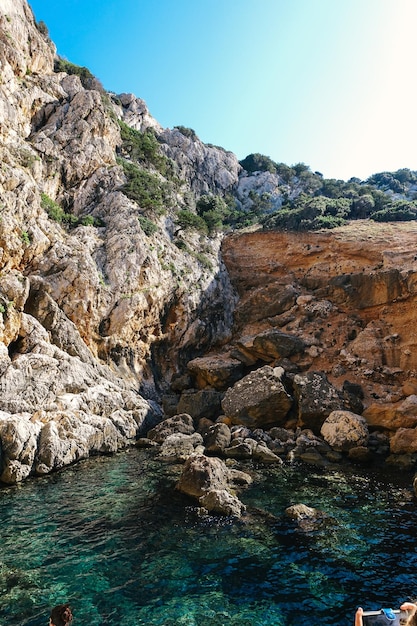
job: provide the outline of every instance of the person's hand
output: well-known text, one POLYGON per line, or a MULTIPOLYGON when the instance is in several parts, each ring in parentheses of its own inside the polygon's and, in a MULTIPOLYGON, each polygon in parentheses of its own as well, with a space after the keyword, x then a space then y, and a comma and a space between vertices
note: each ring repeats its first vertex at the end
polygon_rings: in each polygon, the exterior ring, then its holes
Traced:
POLYGON ((413 603, 408 602, 404 602, 400 607, 400 610, 408 612, 410 615, 410 616, 415 614, 417 610, 417 605, 413 603))
POLYGON ((358 607, 358 608, 355 615, 355 625, 353 626, 363 626, 363 621, 362 619, 363 611, 362 607, 358 607))

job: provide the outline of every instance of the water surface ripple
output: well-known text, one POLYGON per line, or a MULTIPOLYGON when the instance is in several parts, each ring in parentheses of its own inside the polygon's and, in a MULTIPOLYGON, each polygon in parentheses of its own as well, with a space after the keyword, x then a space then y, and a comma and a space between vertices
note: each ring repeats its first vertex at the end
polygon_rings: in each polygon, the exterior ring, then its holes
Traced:
POLYGON ((351 624, 357 603, 371 609, 387 606, 397 607, 404 599, 417 596, 417 502, 411 491, 412 474, 365 469, 334 467, 326 470, 299 466, 245 468, 255 475, 254 485, 240 495, 247 506, 247 515, 240 521, 198 517, 194 504, 173 489, 181 468, 156 461, 152 452, 134 449, 112 456, 90 459, 59 473, 0 490, 0 625, 5 626, 46 626, 51 605, 70 600, 75 614, 74 626, 136 626, 140 625, 231 626, 319 626, 351 624), (300 529, 284 516, 285 507, 299 502, 320 509, 327 515, 322 523, 300 529))

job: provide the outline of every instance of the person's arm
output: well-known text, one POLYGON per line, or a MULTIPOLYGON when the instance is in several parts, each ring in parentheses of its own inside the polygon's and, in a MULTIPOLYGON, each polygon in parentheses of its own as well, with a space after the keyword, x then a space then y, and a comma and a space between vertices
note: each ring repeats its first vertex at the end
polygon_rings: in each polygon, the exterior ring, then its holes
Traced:
POLYGON ((358 607, 358 608, 355 615, 355 622, 354 626, 363 626, 363 618, 362 620, 363 611, 362 607, 358 607))

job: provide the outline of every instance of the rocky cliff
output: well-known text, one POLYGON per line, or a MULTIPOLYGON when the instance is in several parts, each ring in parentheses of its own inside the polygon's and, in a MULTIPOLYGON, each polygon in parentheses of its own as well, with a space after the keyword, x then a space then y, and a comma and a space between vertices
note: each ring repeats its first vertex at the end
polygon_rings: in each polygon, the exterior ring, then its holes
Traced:
MULTIPOLYGON (((414 224, 373 224, 366 221, 356 221, 335 230, 305 233, 257 231, 226 236, 222 245, 222 257, 238 295, 230 341, 220 349, 188 362, 188 369, 194 391, 181 391, 178 408, 186 410, 197 418, 209 414, 210 403, 201 395, 215 388, 220 396, 217 418, 223 411, 227 424, 243 424, 256 434, 257 429, 286 428, 288 432, 278 434, 286 439, 303 429, 313 435, 313 441, 335 422, 336 450, 343 450, 343 439, 352 427, 353 416, 363 416, 370 433, 370 444, 391 462, 414 466, 417 440, 416 285, 417 262, 415 253, 417 229, 414 224), (349 426, 344 433, 344 423, 347 419, 349 426)), ((368 456, 363 444, 349 444, 351 456, 368 456)))
POLYGON ((94 452, 113 450, 131 440, 149 423, 159 418, 159 410, 153 400, 158 398, 158 388, 197 350, 229 337, 234 297, 228 276, 219 256, 220 237, 180 229, 173 218, 174 212, 194 202, 195 192, 231 188, 236 182, 240 167, 234 155, 189 139, 178 131, 164 132, 149 113, 144 102, 127 93, 116 97, 99 88, 86 88, 78 75, 54 71, 55 47, 43 30, 38 27, 26 0, 0 0, 0 145, 2 165, 0 175, 1 210, 0 229, 1 258, 0 307, 2 481, 20 480, 33 470, 45 472, 94 452), (160 162, 169 153, 172 172, 169 181, 153 166, 141 170, 129 155, 121 131, 127 127, 142 133, 149 128, 161 132, 160 162), (145 188, 156 181, 165 190, 164 204, 154 208, 124 192, 131 172, 125 162, 136 168, 133 172, 145 188))
MULTIPOLYGON (((168 412, 187 406, 186 387, 222 389, 245 373, 267 362, 274 365, 282 359, 253 339, 271 329, 282 329, 301 348, 287 354, 299 372, 323 371, 336 386, 346 379, 363 387, 366 406, 373 400, 400 401, 417 390, 414 381, 416 366, 414 326, 415 230, 407 227, 357 225, 329 233, 302 234, 253 232, 226 236, 195 227, 196 205, 201 195, 232 197, 243 212, 253 204, 249 193, 269 194, 277 208, 282 201, 281 182, 265 171, 247 175, 231 152, 202 143, 190 129, 163 129, 151 115, 143 101, 130 94, 111 94, 78 68, 57 63, 56 49, 44 29, 36 21, 26 0, 0 0, 0 433, 0 480, 9 483, 54 470, 93 453, 112 452, 134 441, 162 418, 162 407, 168 412), (195 359, 206 354, 229 369, 222 383, 195 359)), ((300 193, 299 184, 291 193, 300 193)))
POLYGON ((416 308, 417 228, 413 222, 404 224, 373 224, 366 221, 357 221, 335 230, 310 233, 256 232, 227 237, 223 243, 222 256, 240 297, 236 311, 236 332, 240 335, 252 335, 270 328, 279 328, 303 339, 306 349, 302 357, 303 369, 323 370, 336 385, 346 376, 363 385, 368 398, 376 395, 398 397, 404 384, 408 390, 414 389, 417 364, 416 308))

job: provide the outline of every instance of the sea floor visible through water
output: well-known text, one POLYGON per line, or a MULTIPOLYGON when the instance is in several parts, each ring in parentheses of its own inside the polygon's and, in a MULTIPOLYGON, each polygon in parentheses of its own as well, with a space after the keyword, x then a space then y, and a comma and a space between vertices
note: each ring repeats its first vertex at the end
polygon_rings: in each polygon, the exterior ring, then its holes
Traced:
POLYGON ((239 495, 248 510, 241 520, 199 516, 194 503, 174 489, 181 467, 162 463, 152 452, 133 448, 113 456, 91 458, 50 476, 30 479, 22 485, 0 488, 0 626, 47 626, 51 606, 68 600, 73 608, 75 626, 137 626, 141 625, 228 626, 319 626, 352 624, 357 604, 369 609, 388 607, 397 608, 402 601, 417 596, 417 501, 412 491, 412 473, 384 469, 337 465, 324 469, 303 465, 245 467, 254 477, 254 484, 239 495), (298 502, 322 510, 327 516, 322 524, 301 530, 284 515, 285 508, 298 502))

